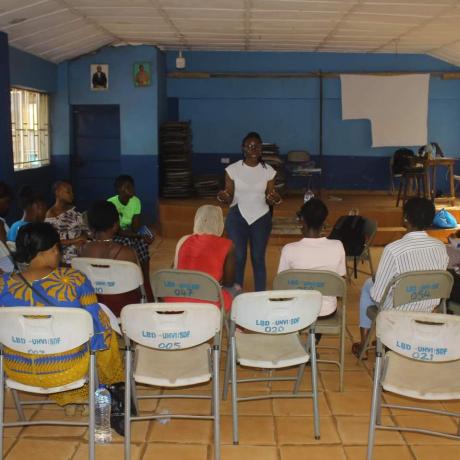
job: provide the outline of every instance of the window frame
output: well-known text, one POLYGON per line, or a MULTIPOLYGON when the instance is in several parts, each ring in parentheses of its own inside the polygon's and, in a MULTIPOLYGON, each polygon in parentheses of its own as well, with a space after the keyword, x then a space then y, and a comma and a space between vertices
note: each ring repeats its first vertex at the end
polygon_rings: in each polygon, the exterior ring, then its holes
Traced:
POLYGON ((11 86, 10 91, 11 130, 12 142, 13 168, 15 173, 49 167, 51 164, 51 146, 50 135, 51 131, 50 120, 50 94, 44 91, 17 86, 11 86), (18 129, 18 125, 22 121, 23 127, 18 129), (45 108, 41 107, 42 102, 46 102, 45 108), (44 110, 46 119, 44 121, 42 114, 44 110), (19 92, 21 96, 15 96, 15 92, 19 92), (16 102, 19 97, 20 103, 16 102), (19 151, 18 153, 18 146, 21 146, 19 151), (36 157, 32 158, 34 153, 36 157), (34 103, 33 97, 36 98, 34 103), (35 153, 32 150, 35 149, 35 153))

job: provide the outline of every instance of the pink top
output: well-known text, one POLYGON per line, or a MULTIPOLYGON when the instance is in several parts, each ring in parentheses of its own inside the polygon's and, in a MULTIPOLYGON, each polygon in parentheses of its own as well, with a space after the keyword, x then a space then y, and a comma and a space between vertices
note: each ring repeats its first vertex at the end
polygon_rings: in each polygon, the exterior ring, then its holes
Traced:
MULTIPOLYGON (((195 270, 205 272, 215 279, 220 283, 222 280, 225 261, 232 245, 232 241, 226 238, 208 234, 193 234, 186 238, 180 247, 178 252, 177 269, 195 270)), ((232 301, 231 295, 225 290, 223 290, 224 303, 226 312, 230 310, 232 301)), ((166 298, 165 301, 184 301, 184 298, 166 298)))

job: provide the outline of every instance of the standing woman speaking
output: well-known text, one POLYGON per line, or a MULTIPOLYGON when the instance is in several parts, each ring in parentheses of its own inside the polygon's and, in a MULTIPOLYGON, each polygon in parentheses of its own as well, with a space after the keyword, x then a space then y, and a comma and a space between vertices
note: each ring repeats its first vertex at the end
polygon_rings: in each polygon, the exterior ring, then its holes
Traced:
POLYGON ((262 141, 260 135, 255 132, 250 132, 243 140, 242 146, 244 159, 230 165, 226 168, 225 181, 225 189, 220 191, 217 196, 219 201, 230 204, 225 226, 228 237, 233 241, 235 247, 236 267, 235 280, 238 291, 243 288, 244 275, 247 253, 247 243, 250 242, 250 251, 253 268, 255 291, 264 291, 266 287, 266 276, 265 253, 272 226, 272 218, 269 206, 281 203, 281 197, 275 190, 275 178, 276 172, 271 166, 264 163, 262 159, 262 141))

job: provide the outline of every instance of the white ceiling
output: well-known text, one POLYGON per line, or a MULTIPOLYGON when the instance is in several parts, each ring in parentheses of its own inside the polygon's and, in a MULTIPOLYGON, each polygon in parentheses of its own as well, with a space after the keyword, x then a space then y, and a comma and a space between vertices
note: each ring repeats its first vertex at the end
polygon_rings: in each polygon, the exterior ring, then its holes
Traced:
POLYGON ((425 53, 460 66, 460 0, 0 0, 0 29, 7 33, 12 46, 57 63, 87 53, 109 44, 130 43, 143 43, 155 45, 162 49, 311 51, 425 53))

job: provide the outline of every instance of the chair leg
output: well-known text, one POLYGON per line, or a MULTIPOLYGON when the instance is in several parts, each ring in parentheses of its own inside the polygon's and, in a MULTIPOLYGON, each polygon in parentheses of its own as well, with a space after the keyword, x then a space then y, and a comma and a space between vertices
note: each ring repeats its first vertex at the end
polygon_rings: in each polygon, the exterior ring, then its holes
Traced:
POLYGON ((95 398, 96 384, 95 386, 96 378, 96 360, 95 353, 91 351, 90 358, 89 387, 89 429, 88 440, 89 456, 89 460, 95 460, 95 398))
POLYGON ((378 401, 379 393, 380 380, 381 368, 381 362, 382 358, 379 353, 376 360, 374 377, 372 398, 370 420, 368 438, 367 460, 372 460, 374 442, 375 438, 375 430, 377 413, 380 402, 378 401))
POLYGON ((17 390, 13 389, 11 390, 16 410, 18 415, 18 419, 21 421, 25 421, 26 420, 25 416, 19 395, 17 390))
POLYGON ((213 350, 213 406, 214 428, 214 460, 220 460, 220 412, 219 389, 219 347, 214 345, 213 350))
POLYGON ((342 321, 341 328, 340 337, 339 364, 340 362, 339 371, 339 391, 343 393, 344 387, 344 377, 345 355, 345 346, 346 324, 346 315, 344 307, 342 306, 344 310, 342 314, 342 321))
POLYGON ((231 350, 230 343, 228 343, 226 358, 224 377, 222 396, 222 400, 226 400, 227 399, 229 383, 230 383, 231 360, 232 359, 231 354, 231 350))
POLYGON ((315 439, 318 440, 320 439, 320 426, 319 415, 318 400, 317 377, 317 368, 316 351, 315 336, 314 332, 310 332, 309 336, 311 353, 311 376, 312 390, 313 402, 314 424, 314 431, 315 439))
MULTIPOLYGON (((135 380, 131 377, 130 381, 131 389, 130 387, 131 395, 131 404, 133 404, 135 409, 135 414, 139 415, 139 405, 137 397, 136 385, 135 380)), ((134 358, 134 354, 130 350, 131 360, 131 367, 129 368, 133 369, 134 358)))
POLYGON ((358 360, 362 362, 364 356, 366 351, 369 349, 369 345, 375 326, 375 320, 374 320, 371 325, 371 327, 369 331, 360 353, 358 360))
POLYGON ((236 358, 236 340, 234 336, 230 338, 231 354, 231 375, 232 397, 232 411, 233 433, 233 444, 237 445, 239 443, 238 424, 238 419, 237 396, 237 381, 236 358))
MULTIPOLYGON (((381 403, 382 399, 381 398, 382 390, 382 386, 378 384, 377 393, 377 404, 376 421, 377 425, 381 425, 382 424, 381 417, 382 408, 381 407, 381 403)), ((382 359, 380 362, 379 376, 383 375, 383 366, 384 364, 382 359)), ((377 366, 378 364, 376 360, 375 367, 375 373, 377 370, 377 366)))
MULTIPOLYGON (((131 384, 125 383, 125 402, 124 425, 124 460, 130 460, 131 456, 131 447, 130 449, 131 441, 131 388, 131 384)), ((125 352, 125 382, 131 382, 132 378, 131 373, 132 358, 131 354, 131 350, 128 345, 125 352)))
MULTIPOLYGON (((293 393, 295 394, 299 392, 300 390, 300 386, 305 372, 306 364, 307 363, 304 363, 299 366, 297 373, 297 377, 293 388, 293 393)), ((305 350, 308 354, 310 351, 310 341, 308 337, 304 345, 305 350)))
POLYGON ((297 372, 297 377, 294 385, 293 392, 295 394, 299 392, 300 390, 300 388, 301 382, 305 372, 306 364, 304 363, 300 365, 297 372))

